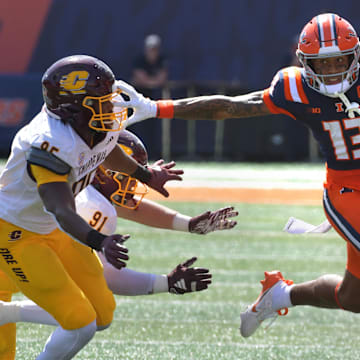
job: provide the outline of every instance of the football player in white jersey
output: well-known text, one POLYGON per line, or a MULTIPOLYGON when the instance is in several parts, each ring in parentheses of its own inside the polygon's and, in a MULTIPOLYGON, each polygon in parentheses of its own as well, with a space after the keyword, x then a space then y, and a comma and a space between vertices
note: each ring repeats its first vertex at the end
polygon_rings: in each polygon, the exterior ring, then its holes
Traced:
MULTIPOLYGON (((143 197, 147 194, 147 187, 135 179, 124 173, 117 172, 112 174, 100 167, 91 186, 80 193, 76 199, 77 212, 95 228, 100 228, 105 233, 111 233, 115 231, 118 217, 141 223, 149 226, 201 234, 205 234, 216 230, 231 229, 238 223, 231 219, 239 214, 232 207, 228 207, 214 211, 209 211, 194 217, 187 216, 165 206, 160 205, 143 197)), ((109 287, 115 294, 124 295, 143 295, 156 292, 169 291, 173 293, 182 294, 186 292, 197 291, 207 288, 208 279, 203 270, 197 269, 192 280, 191 276, 192 270, 183 273, 183 287, 179 288, 175 284, 179 279, 180 273, 172 273, 172 277, 151 274, 139 273, 129 269, 124 269, 120 271, 109 265, 103 255, 98 254, 104 266, 105 277, 109 287), (198 271, 202 274, 203 280, 195 277, 198 271)), ((146 148, 138 137, 129 131, 123 130, 119 136, 118 141, 123 150, 132 156, 142 165, 146 165, 148 161, 146 148)))
MULTIPOLYGON (((140 165, 117 145, 116 141, 127 115, 127 109, 115 106, 119 92, 114 91, 115 78, 110 68, 103 62, 93 57, 82 55, 77 55, 60 59, 45 72, 42 82, 45 105, 42 111, 27 125, 16 134, 8 161, 0 177, 0 200, 2 204, 0 211, 0 268, 22 293, 39 305, 55 318, 60 326, 53 332, 38 359, 70 359, 91 340, 97 330, 106 328, 111 324, 115 302, 103 276, 101 263, 91 249, 103 252, 107 261, 119 269, 126 265, 128 249, 122 244, 129 236, 114 234, 107 236, 94 229, 76 213, 74 196, 92 181, 97 167, 102 163, 116 171, 124 171, 139 179, 164 195, 169 196, 163 186, 169 180, 181 180, 182 171, 173 169, 174 163, 146 168, 140 165)), ((15 336, 11 330, 5 337, 15 336)))
MULTIPOLYGON (((203 234, 218 230, 231 229, 238 223, 231 219, 239 214, 232 207, 228 207, 214 211, 209 211, 194 217, 188 216, 144 198, 147 192, 147 187, 125 173, 108 173, 101 166, 97 171, 94 180, 90 186, 80 192, 75 199, 77 212, 94 228, 105 234, 113 234, 116 230, 118 216, 119 217, 142 223, 150 226, 174 230, 203 234)), ((104 268, 104 275, 109 288, 114 294, 127 296, 146 295, 165 292, 180 294, 205 290, 211 282, 211 275, 208 269, 190 266, 196 261, 196 257, 191 258, 175 267, 168 275, 160 275, 135 271, 127 268, 117 269, 108 262, 101 252, 98 253, 104 268)), ((58 325, 57 321, 49 314, 33 302, 28 300, 5 302, 0 301, 0 325, 12 322, 29 322, 50 325, 58 325)), ((140 164, 146 165, 148 161, 146 148, 138 137, 127 130, 122 130, 117 143, 140 164)))

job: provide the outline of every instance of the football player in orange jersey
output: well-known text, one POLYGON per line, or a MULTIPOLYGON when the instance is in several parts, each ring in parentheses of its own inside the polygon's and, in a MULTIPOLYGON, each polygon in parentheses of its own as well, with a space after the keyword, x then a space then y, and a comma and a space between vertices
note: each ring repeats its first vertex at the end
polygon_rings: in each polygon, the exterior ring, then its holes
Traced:
POLYGON ((296 53, 302 67, 293 66, 279 70, 268 88, 247 94, 232 97, 219 95, 205 96, 175 100, 152 101, 144 98, 125 82, 118 81, 116 85, 130 96, 130 105, 136 109, 129 124, 153 117, 176 118, 199 120, 204 119, 222 120, 228 118, 245 118, 275 114, 284 114, 302 123, 311 130, 326 160, 326 181, 324 186, 323 207, 328 220, 341 237, 345 238, 347 249, 347 262, 344 276, 326 274, 315 280, 295 285, 285 280, 280 272, 266 272, 262 291, 258 299, 241 314, 240 334, 245 337, 251 336, 266 318, 276 317, 278 313, 285 314, 290 306, 307 305, 325 308, 342 309, 356 313, 360 312, 360 214, 358 210, 360 203, 360 120, 359 39, 353 27, 348 21, 336 14, 324 13, 316 16, 307 23, 301 32, 296 53))

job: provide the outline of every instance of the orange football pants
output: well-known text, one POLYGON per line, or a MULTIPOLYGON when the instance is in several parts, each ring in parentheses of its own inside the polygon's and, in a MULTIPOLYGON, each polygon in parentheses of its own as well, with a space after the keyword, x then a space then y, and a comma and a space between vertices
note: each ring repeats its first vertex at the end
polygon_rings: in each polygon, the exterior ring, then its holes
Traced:
POLYGON ((326 216, 334 228, 347 242, 347 261, 346 268, 351 274, 360 279, 360 213, 359 209, 360 205, 360 191, 342 186, 337 184, 330 184, 324 191, 323 204, 326 216))

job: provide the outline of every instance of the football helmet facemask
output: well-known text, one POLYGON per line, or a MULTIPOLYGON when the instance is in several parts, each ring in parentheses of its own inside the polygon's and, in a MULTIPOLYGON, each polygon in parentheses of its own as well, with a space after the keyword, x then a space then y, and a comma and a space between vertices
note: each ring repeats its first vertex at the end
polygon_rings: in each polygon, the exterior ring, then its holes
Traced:
POLYGON ((326 13, 314 17, 303 29, 300 35, 296 54, 300 62, 305 67, 306 80, 309 87, 329 97, 337 97, 339 93, 344 93, 351 88, 358 78, 359 74, 359 58, 360 54, 359 39, 354 29, 350 23, 336 14, 326 13), (322 74, 316 73, 311 63, 312 59, 325 59, 331 57, 345 56, 346 55, 350 57, 349 65, 346 71, 335 74, 322 74), (335 77, 341 78, 341 82, 334 84, 329 84, 328 79, 335 77))
POLYGON ((109 66, 97 58, 85 55, 74 55, 60 59, 47 69, 43 76, 42 81, 43 96, 47 110, 57 118, 66 123, 78 122, 87 124, 89 128, 97 132, 119 131, 127 118, 127 109, 114 105, 116 98, 121 97, 120 92, 114 91, 115 87, 115 78, 113 73, 109 66))
MULTIPOLYGON (((125 173, 112 171, 108 169, 106 170, 100 166, 97 170, 93 184, 97 189, 115 205, 134 210, 139 206, 143 198, 148 192, 148 187, 141 182, 125 173)), ((148 155, 145 146, 139 138, 128 130, 121 130, 118 140, 118 144, 126 153, 134 158, 140 165, 147 165, 148 161, 148 155)))

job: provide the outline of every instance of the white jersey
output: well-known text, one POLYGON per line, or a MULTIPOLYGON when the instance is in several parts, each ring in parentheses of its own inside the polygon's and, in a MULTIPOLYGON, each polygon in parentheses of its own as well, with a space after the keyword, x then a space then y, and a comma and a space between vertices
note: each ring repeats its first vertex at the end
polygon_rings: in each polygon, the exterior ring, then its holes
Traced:
POLYGON ((76 210, 79 215, 95 229, 100 232, 106 235, 111 235, 116 233, 117 219, 117 213, 115 208, 106 197, 105 197, 97 190, 91 185, 82 190, 75 198, 76 206, 76 210))
POLYGON ((47 234, 55 230, 58 226, 53 215, 45 211, 42 201, 39 195, 36 182, 30 176, 27 169, 26 153, 33 147, 47 150, 51 152, 68 165, 71 169, 69 174, 68 181, 75 195, 87 186, 92 181, 96 169, 113 149, 116 145, 119 132, 107 132, 104 140, 91 149, 73 129, 70 125, 66 125, 46 112, 42 110, 31 122, 20 130, 14 138, 10 156, 0 177, 0 218, 25 229, 36 233, 47 234))

